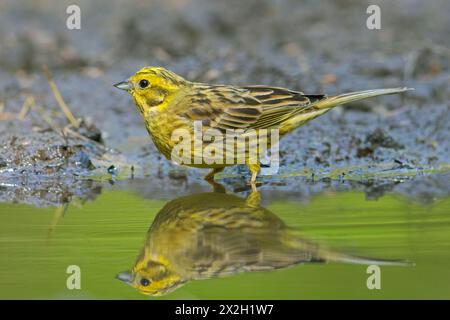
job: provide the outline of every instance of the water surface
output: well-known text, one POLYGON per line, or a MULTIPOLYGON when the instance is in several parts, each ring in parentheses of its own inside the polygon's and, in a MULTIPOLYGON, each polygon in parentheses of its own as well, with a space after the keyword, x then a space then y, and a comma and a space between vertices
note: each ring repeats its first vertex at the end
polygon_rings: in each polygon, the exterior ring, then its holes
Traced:
POLYGON ((365 299, 394 298, 450 298, 450 198, 436 197, 426 203, 392 193, 371 201, 360 191, 324 192, 302 201, 278 198, 260 202, 260 195, 247 192, 225 194, 206 192, 160 199, 143 198, 136 193, 112 187, 106 190, 93 201, 82 203, 75 201, 59 207, 37 208, 20 204, 0 204, 0 298, 63 299, 79 298, 100 299, 267 299, 361 298, 365 299), (366 285, 368 264, 381 265, 381 290, 369 290, 366 285), (75 264, 81 269, 81 290, 68 290, 66 268, 75 264), (149 282, 142 286, 140 278, 148 278, 149 282))

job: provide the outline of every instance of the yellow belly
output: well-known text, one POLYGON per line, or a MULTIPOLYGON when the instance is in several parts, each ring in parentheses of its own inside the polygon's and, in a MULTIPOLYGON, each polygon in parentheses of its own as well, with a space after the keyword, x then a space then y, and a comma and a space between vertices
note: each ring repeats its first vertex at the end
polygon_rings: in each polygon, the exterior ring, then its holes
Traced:
POLYGON ((215 133, 221 135, 212 137, 206 134, 206 130, 199 132, 194 132, 193 124, 182 118, 175 119, 172 117, 168 118, 166 113, 162 114, 161 113, 146 117, 146 127, 157 149, 169 160, 171 160, 178 164, 199 168, 221 168, 238 164, 245 164, 250 165, 259 163, 260 154, 266 154, 272 143, 270 134, 265 131, 261 134, 259 130, 249 130, 237 136, 238 140, 234 139, 230 139, 227 135, 215 130, 215 133))

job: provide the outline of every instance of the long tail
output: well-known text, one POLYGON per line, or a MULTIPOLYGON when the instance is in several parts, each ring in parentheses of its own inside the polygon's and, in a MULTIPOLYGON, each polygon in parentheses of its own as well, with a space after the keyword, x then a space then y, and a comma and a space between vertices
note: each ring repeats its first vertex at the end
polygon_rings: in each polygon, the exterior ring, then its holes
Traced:
POLYGON ((348 93, 330 97, 324 99, 320 101, 314 105, 317 109, 327 109, 332 108, 336 106, 352 102, 364 99, 384 95, 388 95, 400 93, 415 89, 404 87, 402 88, 376 89, 348 93))
POLYGON ((360 100, 373 97, 400 93, 415 89, 403 87, 404 88, 377 89, 354 92, 325 98, 305 109, 300 109, 299 113, 284 122, 280 129, 280 133, 283 134, 287 133, 317 117, 327 112, 336 106, 360 100))
POLYGON ((288 245, 297 249, 301 256, 305 256, 305 252, 312 258, 309 262, 332 262, 352 264, 389 266, 400 266, 404 267, 416 265, 412 262, 407 260, 391 259, 387 259, 371 257, 359 256, 346 253, 342 251, 332 249, 327 247, 296 236, 288 233, 288 237, 284 240, 287 241, 288 245))
POLYGON ((412 262, 407 260, 381 259, 382 258, 375 258, 359 256, 355 256, 344 253, 328 250, 321 248, 318 253, 317 261, 332 262, 344 263, 353 264, 370 265, 391 266, 397 266, 408 267, 416 265, 412 262))

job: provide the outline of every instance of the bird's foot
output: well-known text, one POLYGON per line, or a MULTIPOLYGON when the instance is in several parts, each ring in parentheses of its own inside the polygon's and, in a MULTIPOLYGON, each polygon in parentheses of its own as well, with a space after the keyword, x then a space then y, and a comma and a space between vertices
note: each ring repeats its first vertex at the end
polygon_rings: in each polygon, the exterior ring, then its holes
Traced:
POLYGON ((257 174, 259 173, 255 172, 252 172, 252 175, 249 183, 252 189, 252 192, 257 192, 257 186, 256 182, 257 174))
POLYGON ((226 193, 226 190, 224 186, 214 180, 214 176, 216 172, 213 170, 204 177, 204 180, 210 184, 213 188, 213 191, 219 193, 226 193))
POLYGON ((259 207, 261 199, 261 197, 260 193, 256 191, 252 191, 248 196, 246 200, 246 204, 250 207, 256 208, 259 207))

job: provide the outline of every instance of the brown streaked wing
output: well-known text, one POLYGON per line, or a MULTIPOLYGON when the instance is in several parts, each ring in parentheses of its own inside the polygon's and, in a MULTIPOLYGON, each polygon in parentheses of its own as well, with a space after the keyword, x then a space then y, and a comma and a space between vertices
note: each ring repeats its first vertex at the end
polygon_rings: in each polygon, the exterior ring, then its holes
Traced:
POLYGON ((306 95, 301 92, 291 90, 283 88, 266 86, 247 86, 243 88, 247 89, 252 96, 260 101, 262 105, 263 112, 260 118, 252 127, 255 128, 268 128, 275 127, 292 117, 303 112, 308 112, 316 102, 325 98, 325 95, 306 95))
POLYGON ((222 130, 231 129, 248 129, 252 128, 257 129, 275 127, 282 123, 286 120, 302 112, 307 112, 307 109, 326 96, 320 95, 304 95, 303 93, 281 88, 264 86, 247 86, 243 87, 194 85, 195 93, 185 97, 189 100, 183 103, 183 105, 189 105, 188 109, 183 111, 182 116, 194 121, 202 121, 203 125, 222 130))
POLYGON ((180 115, 194 121, 202 121, 203 125, 222 130, 233 129, 245 129, 249 128, 258 121, 262 113, 262 107, 259 101, 250 95, 248 90, 231 86, 214 86, 200 85, 196 84, 193 88, 195 92, 187 96, 182 104, 187 107, 180 115))

